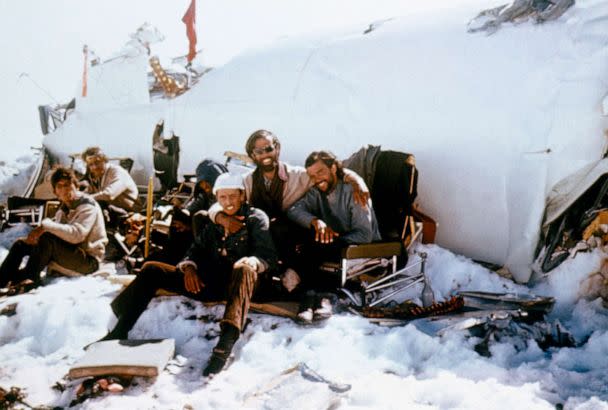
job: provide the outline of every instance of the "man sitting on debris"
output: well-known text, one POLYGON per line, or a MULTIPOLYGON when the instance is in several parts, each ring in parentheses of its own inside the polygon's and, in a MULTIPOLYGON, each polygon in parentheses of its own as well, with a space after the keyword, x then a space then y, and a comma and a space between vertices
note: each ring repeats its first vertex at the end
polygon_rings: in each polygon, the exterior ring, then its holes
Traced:
MULTIPOLYGON (((309 243, 302 250, 303 270, 308 280, 307 288, 318 289, 327 288, 327 281, 318 275, 316 268, 323 262, 338 259, 342 248, 350 244, 363 244, 381 239, 376 218, 369 199, 365 208, 356 204, 352 186, 344 183, 344 174, 342 165, 330 151, 317 151, 310 154, 305 161, 306 171, 314 185, 303 197, 290 207, 287 213, 288 217, 301 227, 314 230, 314 242, 309 243)), ((305 297, 299 317, 304 321, 312 320, 313 309, 309 304, 317 305, 316 309, 321 309, 322 301, 306 300, 305 297)), ((328 311, 329 306, 322 307, 328 311)))
POLYGON ((226 234, 223 227, 214 223, 207 224, 199 234, 183 261, 176 266, 155 262, 146 263, 139 275, 112 303, 112 307, 119 319, 114 329, 101 340, 127 339, 128 333, 155 294, 158 289, 164 289, 200 300, 220 300, 226 297, 227 302, 221 326, 220 338, 203 372, 205 376, 220 372, 244 326, 251 299, 263 278, 262 274, 276 268, 277 256, 268 229, 269 223, 268 218, 263 212, 248 205, 244 200, 244 188, 242 176, 224 173, 217 178, 213 191, 227 215, 242 218, 245 227, 234 234, 226 234))
POLYGON ((53 220, 47 218, 24 239, 19 239, 14 243, 0 268, 0 287, 4 287, 10 282, 15 285, 20 283, 29 288, 40 285, 40 272, 52 261, 67 269, 86 274, 96 271, 104 255, 107 239, 102 212, 99 205, 88 195, 77 190, 78 182, 72 170, 60 166, 51 174, 51 184, 55 194, 62 203, 53 220), (29 258, 24 269, 19 269, 22 259, 29 254, 29 258))
MULTIPOLYGON (((265 130, 257 130, 247 139, 245 148, 248 155, 255 163, 256 169, 245 176, 245 185, 246 197, 251 205, 262 210, 267 213, 270 219, 270 230, 281 259, 285 262, 293 259, 296 246, 300 241, 301 234, 299 229, 286 218, 285 212, 313 186, 313 182, 303 167, 290 165, 279 160, 281 145, 277 137, 272 132, 265 130)), ((369 192, 362 178, 352 171, 343 169, 343 181, 349 184, 355 199, 362 207, 366 205, 369 198, 369 192)), ((237 218, 228 216, 221 212, 221 207, 217 204, 209 209, 210 219, 224 226, 229 232, 234 232, 242 227, 242 222, 237 218)), ((282 276, 282 282, 287 291, 291 291, 300 283, 300 279, 293 269, 288 269, 282 276)))
POLYGON ((84 180, 86 183, 86 191, 91 194, 93 198, 99 202, 103 209, 108 209, 110 225, 115 226, 117 222, 117 217, 124 216, 131 211, 136 211, 139 209, 138 190, 136 185, 129 173, 125 169, 118 165, 109 163, 107 157, 99 147, 89 147, 82 153, 82 159, 86 164, 87 170, 84 180))

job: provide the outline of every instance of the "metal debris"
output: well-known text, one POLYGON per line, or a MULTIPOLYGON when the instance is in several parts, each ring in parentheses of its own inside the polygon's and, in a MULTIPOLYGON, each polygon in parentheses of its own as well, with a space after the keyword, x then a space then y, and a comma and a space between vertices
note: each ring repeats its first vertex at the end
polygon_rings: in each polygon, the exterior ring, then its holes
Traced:
POLYGON ((510 4, 506 4, 490 9, 485 10, 481 12, 467 24, 467 31, 472 33, 481 31, 485 31, 489 35, 495 33, 500 27, 502 23, 509 22, 517 24, 532 19, 536 23, 540 23, 559 18, 569 8, 576 2, 573 0, 557 0, 553 1, 545 0, 516 0, 510 4))

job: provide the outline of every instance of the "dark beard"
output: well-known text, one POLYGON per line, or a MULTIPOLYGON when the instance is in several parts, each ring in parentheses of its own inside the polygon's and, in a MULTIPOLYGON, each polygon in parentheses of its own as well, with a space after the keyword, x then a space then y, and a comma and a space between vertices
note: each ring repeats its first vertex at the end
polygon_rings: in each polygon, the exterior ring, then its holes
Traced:
POLYGON ((324 191, 322 191, 317 185, 316 187, 320 192, 327 195, 328 194, 332 192, 335 187, 337 183, 337 178, 330 177, 326 182, 327 182, 327 189, 324 191))
POLYGON ((263 173, 274 171, 278 165, 276 161, 273 161, 272 163, 268 165, 264 165, 260 163, 256 165, 262 170, 260 171, 265 172, 263 173))

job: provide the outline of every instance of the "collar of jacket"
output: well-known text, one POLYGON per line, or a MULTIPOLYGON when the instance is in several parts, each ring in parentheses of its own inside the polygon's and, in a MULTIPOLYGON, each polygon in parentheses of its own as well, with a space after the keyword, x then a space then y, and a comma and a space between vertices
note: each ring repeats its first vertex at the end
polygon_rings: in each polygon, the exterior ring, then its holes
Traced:
POLYGON ((288 175, 287 168, 286 164, 280 161, 278 163, 278 170, 277 174, 280 180, 281 179, 283 181, 287 181, 288 179, 288 175))
POLYGON ((94 203, 94 200, 90 197, 78 191, 76 199, 74 199, 71 203, 67 204, 62 202, 61 207, 65 214, 66 213, 77 208, 79 206, 83 204, 90 204, 94 203))
POLYGON ((249 215, 251 206, 245 202, 241 205, 241 206, 239 210, 235 213, 235 215, 248 217, 247 216, 249 215))

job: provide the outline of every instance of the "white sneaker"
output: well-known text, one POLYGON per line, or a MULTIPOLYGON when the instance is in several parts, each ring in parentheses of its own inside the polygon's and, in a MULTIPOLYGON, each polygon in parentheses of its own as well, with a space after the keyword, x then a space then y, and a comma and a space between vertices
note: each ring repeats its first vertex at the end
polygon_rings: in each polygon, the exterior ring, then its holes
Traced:
POLYGON ((313 312, 312 308, 309 308, 297 314, 297 321, 304 324, 308 324, 312 323, 313 317, 313 312))
POLYGON ((332 316, 333 312, 333 308, 331 302, 328 298, 322 298, 320 302, 318 307, 314 310, 313 319, 314 321, 327 319, 332 316))

